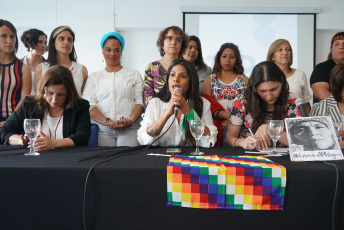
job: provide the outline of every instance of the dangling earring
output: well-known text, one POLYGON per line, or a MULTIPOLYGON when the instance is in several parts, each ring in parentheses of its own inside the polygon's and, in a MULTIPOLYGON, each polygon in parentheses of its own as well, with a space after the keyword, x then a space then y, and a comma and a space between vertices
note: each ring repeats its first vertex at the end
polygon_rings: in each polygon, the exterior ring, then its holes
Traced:
POLYGON ((46 95, 45 92, 43 96, 45 99, 46 95))
POLYGON ((163 51, 163 55, 165 55, 165 51, 163 51))

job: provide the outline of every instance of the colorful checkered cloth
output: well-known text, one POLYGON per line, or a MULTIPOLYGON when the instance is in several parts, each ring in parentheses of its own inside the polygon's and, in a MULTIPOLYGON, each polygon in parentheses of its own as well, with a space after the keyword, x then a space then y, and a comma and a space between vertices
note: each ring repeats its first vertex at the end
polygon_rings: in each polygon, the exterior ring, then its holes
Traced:
POLYGON ((219 156, 215 155, 209 156, 193 156, 175 155, 170 158, 167 168, 167 183, 168 205, 185 207, 211 209, 228 209, 251 210, 283 210, 286 181, 286 168, 262 156, 219 156))

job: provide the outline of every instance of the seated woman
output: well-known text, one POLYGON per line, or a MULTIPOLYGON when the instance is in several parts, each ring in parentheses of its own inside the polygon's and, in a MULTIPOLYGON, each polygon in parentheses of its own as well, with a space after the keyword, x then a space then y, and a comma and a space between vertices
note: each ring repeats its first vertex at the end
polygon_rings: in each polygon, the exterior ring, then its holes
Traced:
POLYGON ((21 145, 27 145, 29 141, 27 137, 22 135, 23 131, 23 123, 25 118, 33 118, 40 119, 42 123, 42 128, 39 135, 35 141, 35 151, 49 150, 62 147, 81 145, 87 145, 91 132, 90 126, 89 103, 79 97, 74 83, 72 74, 68 68, 61 66, 54 66, 49 68, 39 82, 36 96, 27 96, 18 110, 14 112, 12 116, 7 121, 0 129, 0 140, 2 144, 21 145))
POLYGON ((168 130, 154 145, 165 146, 195 146, 195 141, 189 129, 189 121, 198 115, 204 122, 206 127, 202 137, 200 139, 200 147, 207 147, 214 146, 216 140, 217 130, 213 123, 210 108, 210 104, 206 99, 199 97, 199 83, 196 69, 191 63, 183 59, 175 59, 172 63, 168 70, 166 83, 157 96, 150 101, 146 109, 144 117, 140 128, 137 133, 138 141, 143 145, 151 144, 158 136, 168 130), (177 113, 175 122, 171 125, 174 118, 174 107, 177 106, 177 113), (177 87, 182 90, 176 90, 177 87))
MULTIPOLYGON (((297 95, 289 92, 289 87, 284 74, 282 70, 275 64, 272 62, 266 61, 258 64, 254 67, 245 92, 243 97, 234 102, 234 106, 231 113, 230 123, 226 137, 226 143, 235 147, 241 147, 245 149, 253 149, 257 148, 265 150, 273 143, 269 139, 266 121, 269 120, 281 120, 292 117, 301 116, 299 109, 295 106, 295 101, 298 97, 297 95), (252 137, 249 130, 249 126, 255 134, 252 137)), ((286 132, 284 132, 278 141, 286 147, 288 144, 286 132)))
POLYGON ((90 115, 93 121, 97 123, 99 127, 98 138, 98 146, 139 146, 136 135, 139 127, 139 122, 135 122, 140 118, 143 110, 142 87, 142 78, 138 71, 121 66, 121 58, 125 43, 124 38, 118 33, 114 32, 110 32, 103 35, 100 44, 102 49, 102 53, 105 61, 105 68, 90 75, 86 83, 83 98, 90 102, 90 115))
MULTIPOLYGON (((329 85, 332 95, 325 99, 313 105, 313 107, 311 111, 310 116, 330 116, 335 124, 344 122, 344 64, 337 64, 332 70, 330 74, 329 85)), ((339 142, 341 148, 344 148, 344 140, 339 142)))

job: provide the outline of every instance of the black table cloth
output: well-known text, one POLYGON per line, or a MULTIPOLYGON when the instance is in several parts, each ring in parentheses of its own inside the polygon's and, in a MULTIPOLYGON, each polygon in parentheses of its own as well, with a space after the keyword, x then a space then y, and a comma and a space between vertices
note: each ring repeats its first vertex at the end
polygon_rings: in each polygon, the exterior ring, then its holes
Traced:
MULTIPOLYGON (((273 161, 287 167, 287 182, 284 207, 285 211, 209 210, 167 206, 166 168, 169 158, 164 156, 149 156, 148 153, 155 153, 166 154, 166 148, 154 147, 136 154, 122 156, 96 166, 89 177, 86 196, 86 219, 87 229, 168 229, 270 229, 317 230, 344 229, 344 161, 330 161, 331 165, 320 162, 291 162, 289 156, 275 157, 269 157, 273 161), (338 178, 338 187, 336 191, 336 182, 338 178)), ((89 168, 97 162, 124 153, 130 153, 143 147, 130 148, 126 147, 117 148, 109 147, 91 147, 85 146, 42 152, 40 156, 23 156, 29 149, 13 146, 0 146, 0 229, 60 229, 84 229, 83 222, 83 200, 85 179, 89 168)), ((200 149, 208 155, 214 154, 221 155, 245 155, 244 149, 228 147, 218 147, 200 149)), ((189 155, 195 148, 182 148, 183 154, 189 155)))

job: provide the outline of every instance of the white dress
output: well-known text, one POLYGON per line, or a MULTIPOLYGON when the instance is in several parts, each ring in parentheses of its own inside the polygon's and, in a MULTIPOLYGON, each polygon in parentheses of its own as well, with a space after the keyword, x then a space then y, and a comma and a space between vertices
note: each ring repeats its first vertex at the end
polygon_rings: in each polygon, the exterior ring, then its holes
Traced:
MULTIPOLYGON (((69 69, 71 70, 76 88, 79 95, 81 98, 82 93, 81 91, 83 83, 82 66, 81 64, 73 61, 72 64, 72 65, 69 69)), ((43 62, 42 65, 42 77, 46 71, 47 71, 50 66, 47 62, 43 62)))
MULTIPOLYGON (((118 120, 124 117, 129 119, 136 104, 143 105, 142 92, 142 77, 138 71, 123 67, 119 72, 108 72, 104 69, 93 73, 89 76, 84 89, 83 98, 89 101, 90 105, 90 110, 93 108, 98 108, 101 113, 106 117, 112 120, 118 120)), ((98 123, 94 121, 91 122, 98 124, 99 128, 98 137, 98 146, 116 146, 116 138, 117 140, 117 146, 138 146, 139 144, 137 140, 137 131, 139 127, 139 120, 134 124, 132 128, 128 128, 123 131, 116 131, 111 129, 107 126, 98 123)))
MULTIPOLYGON (((163 102, 158 98, 154 98, 150 100, 150 101, 146 109, 140 129, 137 132, 137 136, 138 140, 141 145, 148 145, 152 143, 156 138, 151 137, 147 132, 147 128, 151 126, 156 120, 164 114, 168 106, 168 103, 163 102)), ((187 142, 185 139, 185 130, 183 133, 181 130, 181 122, 180 125, 176 119, 173 124, 167 132, 158 141, 153 144, 153 146, 159 145, 160 146, 186 146, 187 142)), ((216 141, 218 132, 216 126, 213 125, 213 121, 210 109, 210 102, 202 97, 203 105, 203 110, 202 119, 205 123, 205 125, 209 128, 210 132, 210 136, 202 136, 199 143, 201 147, 209 147, 214 146, 216 141)), ((161 132, 162 135, 168 128, 171 124, 174 118, 173 114, 167 121, 161 132)), ((184 116, 183 114, 181 115, 180 122, 183 120, 184 116)))
POLYGON ((309 92, 308 87, 307 79, 305 74, 302 70, 296 69, 293 75, 289 77, 286 79, 289 85, 289 92, 291 92, 297 94, 299 97, 304 99, 305 101, 305 103, 307 103, 311 101, 312 97, 309 92))
POLYGON ((23 58, 23 64, 27 65, 27 67, 28 65, 31 71, 32 82, 31 89, 31 94, 29 95, 35 95, 36 93, 34 87, 34 76, 35 72, 31 70, 31 68, 28 64, 26 60, 27 59, 26 56, 23 58))

